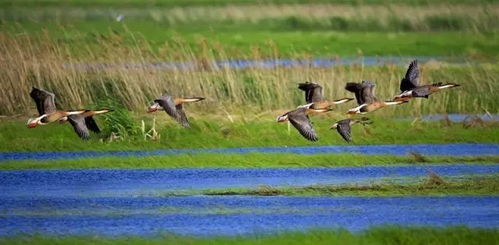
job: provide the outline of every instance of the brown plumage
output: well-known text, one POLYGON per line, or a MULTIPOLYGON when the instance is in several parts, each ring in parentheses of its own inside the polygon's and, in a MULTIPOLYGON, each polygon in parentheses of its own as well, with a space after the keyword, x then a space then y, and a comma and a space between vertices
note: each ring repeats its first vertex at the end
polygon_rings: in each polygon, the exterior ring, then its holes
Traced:
POLYGON ((74 115, 79 114, 84 112, 84 110, 77 110, 71 111, 57 110, 55 103, 55 95, 45 90, 40 89, 33 87, 30 95, 36 104, 39 115, 39 117, 35 118, 29 118, 27 125, 29 128, 33 128, 39 125, 43 125, 49 123, 54 122, 62 118, 70 115, 74 115))
POLYGON ((321 113, 329 111, 328 109, 314 109, 310 108, 311 103, 307 105, 301 106, 278 117, 276 122, 284 122, 289 121, 298 131, 302 136, 308 140, 313 141, 317 141, 318 137, 313 127, 308 115, 312 114, 321 113))
POLYGON ((352 141, 351 130, 351 126, 356 123, 360 123, 363 125, 370 124, 369 118, 364 117, 360 119, 347 119, 341 120, 332 125, 331 129, 336 129, 337 131, 345 141, 350 142, 352 141))
POLYGON ((344 103, 353 100, 353 98, 344 98, 336 100, 330 101, 332 100, 327 100, 323 98, 322 86, 317 83, 311 82, 307 82, 303 83, 299 83, 298 86, 299 89, 304 91, 305 93, 305 99, 306 103, 311 103, 313 104, 309 108, 316 109, 326 109, 336 104, 344 103))
POLYGON ((184 127, 189 128, 190 126, 187 117, 183 108, 183 104, 186 103, 196 102, 206 99, 202 97, 182 98, 174 98, 167 94, 165 94, 153 101, 156 102, 149 107, 148 112, 154 112, 161 108, 170 116, 175 119, 178 123, 184 127))
POLYGON ((453 83, 449 83, 445 84, 441 83, 436 83, 429 85, 420 85, 420 74, 418 66, 417 60, 413 60, 409 65, 408 69, 404 78, 401 80, 400 89, 402 93, 395 97, 393 101, 405 101, 417 97, 424 98, 428 98, 432 94, 446 88, 451 88, 460 86, 459 84, 453 83))
POLYGON ((86 140, 90 138, 90 132, 88 131, 92 131, 95 133, 99 133, 101 132, 93 116, 96 115, 110 112, 113 110, 106 109, 101 110, 86 110, 83 113, 75 115, 71 115, 67 117, 67 121, 69 121, 73 128, 75 132, 82 139, 86 140))
POLYGON ((345 89, 355 94, 356 99, 359 106, 351 109, 346 114, 363 114, 374 111, 387 106, 401 104, 408 101, 383 101, 376 98, 375 93, 375 83, 368 81, 363 81, 360 83, 347 83, 345 89))

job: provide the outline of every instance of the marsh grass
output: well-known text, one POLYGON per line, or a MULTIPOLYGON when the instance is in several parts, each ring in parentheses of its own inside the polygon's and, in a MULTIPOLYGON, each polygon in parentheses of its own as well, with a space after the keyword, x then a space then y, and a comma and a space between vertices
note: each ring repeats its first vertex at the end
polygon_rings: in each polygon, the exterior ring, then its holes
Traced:
POLYGON ((456 227, 410 227, 388 226, 382 226, 378 227, 372 227, 364 231, 353 233, 343 229, 338 229, 326 230, 328 229, 303 231, 298 232, 294 231, 283 232, 276 234, 260 235, 256 234, 243 236, 211 237, 193 237, 170 234, 164 234, 160 233, 151 237, 126 236, 113 238, 96 235, 68 236, 53 236, 41 234, 33 235, 20 235, 12 237, 6 237, 0 238, 0 243, 17 245, 20 244, 48 244, 52 245, 67 244, 107 244, 111 245, 118 244, 218 244, 239 244, 243 245, 248 244, 285 244, 289 245, 318 244, 374 244, 376 245, 387 244, 494 244, 499 238, 499 232, 495 229, 488 229, 470 228, 462 226, 456 227))
MULTIPOLYGON (((185 40, 179 39, 164 43, 158 50, 154 50, 149 42, 131 33, 124 35, 110 31, 105 37, 95 39, 96 43, 91 46, 83 45, 77 47, 54 39, 47 33, 37 36, 26 35, 14 36, 8 33, 0 33, 0 64, 2 68, 0 72, 0 90, 5 92, 0 99, 0 114, 28 114, 34 107, 29 94, 32 85, 55 92, 59 106, 65 109, 81 108, 94 103, 101 98, 111 97, 130 110, 143 111, 150 102, 166 91, 179 96, 206 96, 206 101, 189 106, 189 111, 199 111, 222 114, 232 113, 235 109, 263 111, 286 108, 293 108, 303 103, 303 95, 296 87, 297 82, 310 81, 318 81, 324 85, 325 96, 330 99, 354 96, 343 89, 345 82, 367 80, 377 81, 377 94, 379 98, 390 99, 398 93, 399 81, 405 72, 406 66, 389 65, 366 67, 362 65, 352 66, 339 66, 330 68, 306 67, 286 67, 234 69, 227 67, 218 67, 213 65, 216 60, 227 60, 239 53, 239 57, 256 60, 280 58, 278 49, 272 44, 264 48, 254 47, 248 55, 225 48, 222 44, 201 38, 195 48, 185 44, 185 40), (190 62, 195 66, 190 70, 175 69, 171 70, 151 68, 148 64, 164 60, 171 61, 190 62), (104 66, 98 69, 81 67, 77 64, 88 63, 119 64, 111 67, 104 66), (81 55, 76 55, 72 49, 78 49, 81 55), (135 63, 131 68, 125 64, 135 63), (125 45, 131 40, 134 45, 125 45)), ((422 79, 424 83, 441 82, 456 82, 464 86, 432 96, 429 101, 417 100, 413 101, 409 110, 406 105, 381 111, 383 115, 405 114, 416 115, 431 113, 454 112, 460 113, 487 111, 493 113, 498 112, 493 91, 498 90, 498 67, 489 65, 457 66, 442 64, 422 64, 422 79)), ((299 55, 295 58, 311 58, 305 55, 299 55)))
MULTIPOLYGON (((144 120, 145 128, 150 128, 155 117, 156 121, 156 130, 162 137, 158 140, 150 140, 144 141, 143 135, 131 136, 122 141, 114 142, 100 141, 107 136, 93 135, 90 141, 81 141, 73 131, 70 125, 53 124, 40 126, 33 129, 26 128, 25 120, 2 120, 0 124, 0 152, 27 151, 77 151, 92 150, 96 151, 117 150, 145 150, 191 148, 253 147, 264 146, 308 146, 331 145, 348 145, 338 133, 330 128, 333 123, 342 118, 341 114, 332 113, 313 117, 312 121, 319 137, 319 142, 311 142, 304 139, 292 126, 288 132, 288 126, 284 123, 275 123, 275 117, 284 111, 276 111, 258 114, 258 110, 248 115, 248 111, 226 115, 212 115, 208 113, 195 113, 190 111, 191 107, 187 107, 187 111, 190 117, 191 129, 184 129, 164 112, 160 111, 150 115, 139 114, 133 116, 135 123, 144 120)), ((460 123, 444 124, 440 122, 427 122, 404 120, 388 119, 382 116, 370 116, 374 124, 364 127, 356 127, 352 128, 353 144, 360 145, 385 144, 432 144, 455 143, 497 143, 499 136, 497 122, 491 122, 481 127, 472 127, 466 128, 460 123)), ((102 114, 95 117, 102 130, 109 130, 103 121, 102 114)))
MULTIPOLYGON (((190 154, 163 156, 135 157, 106 157, 75 159, 37 161, 29 160, 0 162, 0 170, 45 169, 80 169, 84 168, 131 169, 145 169, 186 168, 279 168, 312 167, 370 166, 383 165, 396 165, 419 164, 416 166, 427 166, 416 163, 410 156, 376 155, 342 154, 317 154, 313 155, 293 154, 274 154, 253 153, 249 154, 190 154)), ((458 163, 463 164, 497 164, 499 161, 499 156, 461 157, 437 156, 430 156, 426 164, 454 164, 458 163)))
POLYGON ((124 139, 130 137, 135 137, 139 135, 140 130, 139 126, 137 122, 129 111, 125 109, 123 105, 111 97, 106 98, 99 98, 93 106, 93 107, 98 108, 103 108, 113 110, 110 112, 102 115, 100 121, 104 123, 103 128, 105 128, 100 137, 104 138, 108 138, 114 136, 124 139))
POLYGON ((201 193, 208 195, 255 195, 259 196, 296 195, 317 195, 348 196, 352 195, 359 196, 400 196, 409 195, 413 196, 438 195, 499 195, 499 181, 496 176, 474 177, 470 177, 457 180, 453 180, 449 179, 445 181, 440 177, 434 173, 430 173, 427 178, 423 179, 416 183, 399 184, 395 183, 354 184, 338 185, 318 185, 299 187, 293 186, 285 187, 260 186, 255 189, 232 189, 206 190, 201 193))

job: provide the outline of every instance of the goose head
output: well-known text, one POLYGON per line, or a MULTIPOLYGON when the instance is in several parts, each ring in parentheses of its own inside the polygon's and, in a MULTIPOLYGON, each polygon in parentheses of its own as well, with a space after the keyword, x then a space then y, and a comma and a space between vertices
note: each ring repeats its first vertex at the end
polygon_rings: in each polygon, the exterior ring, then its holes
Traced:
POLYGON ((288 121, 288 115, 287 113, 278 117, 277 118, 277 122, 279 123, 283 122, 288 121))
POLYGON ((146 112, 150 113, 154 112, 160 109, 161 105, 160 107, 159 103, 156 103, 152 104, 152 105, 148 107, 148 111, 146 112))
POLYGON ((48 115, 45 114, 41 116, 36 118, 32 118, 28 119, 27 126, 29 128, 34 128, 39 125, 43 125, 47 123, 43 123, 42 120, 44 118, 48 115))

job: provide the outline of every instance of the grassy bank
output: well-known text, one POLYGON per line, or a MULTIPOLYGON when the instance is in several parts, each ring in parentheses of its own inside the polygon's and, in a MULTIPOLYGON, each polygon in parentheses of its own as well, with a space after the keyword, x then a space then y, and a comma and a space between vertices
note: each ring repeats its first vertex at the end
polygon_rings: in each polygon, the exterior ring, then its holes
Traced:
POLYGON ((246 195, 269 196, 287 195, 290 196, 418 196, 453 195, 499 195, 499 181, 496 176, 466 178, 459 180, 455 180, 442 178, 436 175, 431 175, 428 178, 418 183, 409 183, 405 184, 391 183, 388 180, 387 183, 334 185, 330 186, 326 185, 320 185, 301 187, 281 187, 261 186, 255 189, 233 189, 207 190, 200 192, 205 195, 246 195))
MULTIPOLYGON (((192 129, 186 129, 181 127, 163 112, 156 112, 156 129, 158 134, 155 140, 149 138, 145 139, 140 124, 141 120, 145 121, 145 131, 149 130, 152 125, 151 115, 130 119, 131 127, 130 134, 120 140, 109 142, 108 135, 110 129, 116 126, 114 121, 106 121, 103 117, 97 118, 104 132, 101 136, 93 135, 91 140, 87 141, 80 140, 69 124, 62 125, 58 123, 39 126, 33 129, 26 128, 25 121, 18 120, 14 121, 7 120, 0 123, 0 152, 35 151, 72 151, 93 150, 97 151, 118 150, 152 150, 159 149, 192 148, 247 147, 263 146, 348 145, 336 131, 329 128, 336 121, 346 117, 339 115, 331 114, 311 117, 320 140, 317 142, 310 142, 303 138, 292 126, 288 127, 287 123, 276 123, 275 119, 282 111, 257 115, 260 119, 254 119, 256 114, 248 115, 244 112, 228 115, 236 121, 231 121, 222 115, 218 118, 209 115, 190 113, 192 129), (211 121, 201 118, 205 117, 212 117, 211 121)), ((364 127, 357 125, 352 128, 353 144, 365 145, 378 144, 471 143, 499 143, 499 129, 496 122, 472 122, 467 124, 444 121, 436 122, 426 122, 415 120, 394 120, 381 117, 371 117, 373 124, 364 127)))
POLYGON ((373 228, 357 233, 352 233, 345 230, 314 230, 306 232, 286 232, 278 234, 268 235, 250 235, 244 236, 199 238, 169 234, 159 235, 152 237, 122 237, 112 238, 97 236, 64 236, 60 237, 39 235, 0 238, 0 243, 5 244, 49 244, 53 245, 62 244, 108 244, 112 245, 117 244, 301 244, 398 244, 494 244, 499 238, 499 232, 495 229, 476 229, 464 227, 448 227, 444 228, 426 227, 400 227, 387 226, 373 228))
POLYGON ((135 157, 105 157, 81 159, 59 160, 35 161, 29 160, 0 162, 0 170, 45 169, 65 169, 98 168, 122 169, 133 168, 143 169, 154 168, 267 168, 300 167, 327 167, 350 166, 389 165, 414 164, 453 164, 457 163, 470 164, 476 163, 481 164, 495 164, 499 163, 499 156, 462 157, 409 155, 405 156, 377 155, 345 154, 317 154, 313 155, 293 154, 270 154, 252 153, 250 154, 191 154, 163 156, 135 157))

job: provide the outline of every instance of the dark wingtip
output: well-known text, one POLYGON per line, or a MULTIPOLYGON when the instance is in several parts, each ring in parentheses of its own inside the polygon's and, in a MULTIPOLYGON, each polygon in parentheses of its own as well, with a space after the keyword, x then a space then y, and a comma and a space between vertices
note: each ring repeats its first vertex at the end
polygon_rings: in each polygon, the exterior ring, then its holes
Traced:
POLYGON ((353 83, 348 83, 345 85, 345 89, 348 91, 353 92, 355 93, 358 89, 358 87, 359 83, 355 83, 351 82, 353 83))

